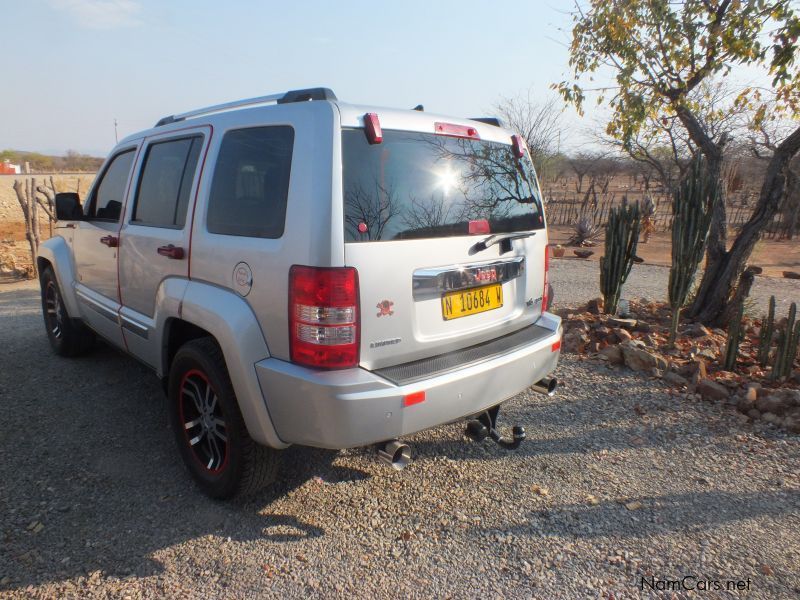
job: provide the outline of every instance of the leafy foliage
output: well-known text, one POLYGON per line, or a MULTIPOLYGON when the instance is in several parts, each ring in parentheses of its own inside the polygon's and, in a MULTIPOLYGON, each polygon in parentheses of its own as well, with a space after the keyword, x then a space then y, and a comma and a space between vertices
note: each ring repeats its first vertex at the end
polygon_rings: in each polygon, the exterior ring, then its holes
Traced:
MULTIPOLYGON (((632 141, 648 118, 673 116, 681 106, 689 110, 699 107, 701 100, 689 94, 712 76, 725 76, 736 66, 746 64, 760 66, 770 73, 781 110, 797 112, 800 107, 800 80, 795 62, 800 32, 800 18, 793 0, 590 0, 588 10, 577 9, 572 35, 570 64, 575 80, 565 80, 555 86, 565 100, 581 110, 588 91, 599 91, 598 104, 607 101, 613 112, 606 131, 616 139, 632 141), (582 81, 605 67, 613 70, 616 86, 587 89, 582 81)), ((762 107, 760 89, 746 88, 739 94, 735 104, 751 104, 757 109, 762 107)))

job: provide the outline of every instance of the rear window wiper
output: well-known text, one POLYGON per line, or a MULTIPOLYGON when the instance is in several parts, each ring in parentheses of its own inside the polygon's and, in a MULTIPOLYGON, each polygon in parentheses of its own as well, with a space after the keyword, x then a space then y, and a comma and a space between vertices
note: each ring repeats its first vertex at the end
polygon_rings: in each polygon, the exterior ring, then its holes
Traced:
POLYGON ((472 255, 482 251, 496 244, 501 244, 500 253, 501 254, 511 251, 511 243, 513 240, 527 238, 536 235, 536 231, 523 232, 504 234, 493 234, 473 245, 470 249, 469 254, 472 255))

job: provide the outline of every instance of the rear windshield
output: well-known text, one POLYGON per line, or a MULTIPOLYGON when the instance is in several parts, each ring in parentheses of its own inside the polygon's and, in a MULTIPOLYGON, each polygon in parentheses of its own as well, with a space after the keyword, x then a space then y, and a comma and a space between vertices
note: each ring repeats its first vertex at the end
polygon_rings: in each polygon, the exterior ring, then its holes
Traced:
POLYGON ((534 171, 528 157, 516 160, 511 145, 422 133, 384 130, 382 144, 369 145, 363 129, 346 129, 342 131, 343 185, 345 212, 345 240, 351 242, 378 241, 463 236, 471 233, 507 233, 543 228, 543 223, 539 191, 534 171))

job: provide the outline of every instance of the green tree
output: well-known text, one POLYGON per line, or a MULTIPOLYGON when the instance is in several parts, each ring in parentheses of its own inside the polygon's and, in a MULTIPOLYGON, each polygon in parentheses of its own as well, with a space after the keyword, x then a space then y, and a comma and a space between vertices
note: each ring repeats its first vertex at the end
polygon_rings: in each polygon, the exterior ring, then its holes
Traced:
MULTIPOLYGON (((757 123, 781 114, 797 115, 800 108, 800 75, 796 62, 800 21, 794 0, 590 0, 576 9, 570 49, 571 79, 555 85, 566 101, 581 109, 590 89, 599 92, 598 103, 606 102, 611 110, 606 133, 625 143, 637 138, 649 118, 677 118, 698 150, 706 156, 711 177, 720 178, 724 150, 731 137, 723 133, 716 140, 698 117, 702 109, 691 93, 708 79, 727 76, 738 66, 760 67, 771 79, 771 89, 743 88, 731 105, 731 110, 746 106, 755 111, 757 123), (597 90, 592 78, 611 73, 615 84, 597 90), (767 113, 767 99, 776 101, 777 112, 767 113)), ((706 268, 695 299, 687 314, 708 324, 723 325, 729 314, 728 305, 735 300, 736 286, 760 234, 778 210, 785 193, 788 164, 800 148, 800 127, 795 128, 777 145, 770 159, 754 213, 728 248, 727 219, 724 200, 715 204, 708 243, 706 268)))

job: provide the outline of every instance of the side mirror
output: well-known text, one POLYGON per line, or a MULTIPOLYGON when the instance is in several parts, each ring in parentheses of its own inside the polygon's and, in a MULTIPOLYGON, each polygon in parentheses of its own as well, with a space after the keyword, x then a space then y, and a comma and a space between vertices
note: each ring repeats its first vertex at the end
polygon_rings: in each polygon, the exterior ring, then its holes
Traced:
POLYGON ((55 197, 55 204, 56 218, 58 221, 67 220, 79 220, 83 218, 82 208, 78 194, 73 192, 66 192, 62 193, 57 193, 55 197))

